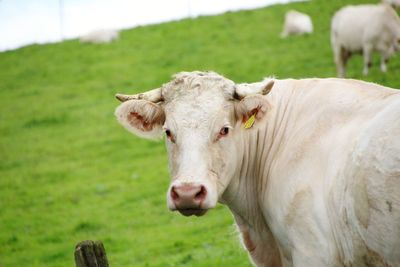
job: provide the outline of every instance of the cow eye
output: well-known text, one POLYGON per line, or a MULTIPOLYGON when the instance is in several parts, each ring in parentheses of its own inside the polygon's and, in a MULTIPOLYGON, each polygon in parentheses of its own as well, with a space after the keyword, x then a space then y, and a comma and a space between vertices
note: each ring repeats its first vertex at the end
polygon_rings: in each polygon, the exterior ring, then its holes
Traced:
POLYGON ((169 129, 166 129, 165 132, 166 137, 172 142, 174 142, 175 141, 171 132, 169 129))
POLYGON ((229 128, 227 127, 223 127, 223 129, 222 127, 219 133, 219 134, 221 137, 224 136, 228 135, 229 131, 229 128))

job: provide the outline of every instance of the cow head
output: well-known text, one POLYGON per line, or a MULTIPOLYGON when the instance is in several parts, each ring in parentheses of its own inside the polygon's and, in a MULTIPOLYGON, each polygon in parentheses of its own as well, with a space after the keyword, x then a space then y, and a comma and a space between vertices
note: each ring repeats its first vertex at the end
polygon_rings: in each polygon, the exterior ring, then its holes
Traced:
POLYGON ((244 123, 249 128, 263 118, 269 107, 269 103, 265 96, 272 87, 274 82, 270 79, 263 82, 252 84, 237 84, 213 72, 184 72, 176 75, 174 79, 160 88, 139 95, 123 95, 117 94, 117 98, 123 102, 116 110, 115 114, 119 122, 128 130, 139 136, 152 139, 161 137, 164 132, 169 158, 169 164, 172 181, 167 193, 167 205, 172 210, 177 210, 184 215, 202 215, 209 209, 214 207, 229 184, 241 162, 241 157, 238 153, 237 144, 243 131, 249 131, 253 129, 244 129, 244 123))

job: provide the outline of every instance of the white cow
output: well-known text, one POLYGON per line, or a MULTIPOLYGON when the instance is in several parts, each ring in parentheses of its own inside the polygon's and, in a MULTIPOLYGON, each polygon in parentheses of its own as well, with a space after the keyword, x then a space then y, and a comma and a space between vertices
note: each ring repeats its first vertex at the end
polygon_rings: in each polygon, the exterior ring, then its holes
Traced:
POLYGON ((397 9, 398 8, 400 7, 400 0, 382 0, 383 3, 391 5, 392 7, 397 9))
POLYGON ((351 55, 355 53, 362 53, 364 57, 364 67, 363 71, 364 75, 368 75, 368 70, 371 65, 371 57, 374 50, 381 54, 381 71, 385 73, 387 69, 386 64, 388 60, 395 51, 399 49, 400 37, 400 20, 397 14, 390 6, 383 4, 377 5, 367 5, 347 6, 336 12, 332 19, 331 28, 331 43, 334 55, 334 59, 337 67, 337 73, 339 77, 344 77, 346 64, 351 55))
POLYGON ((290 35, 296 35, 309 34, 313 32, 313 26, 312 21, 309 15, 294 10, 290 10, 285 14, 285 18, 283 30, 281 34, 281 37, 286 37, 290 35))
POLYGON ((115 110, 118 121, 130 131, 146 138, 157 138, 165 132, 172 181, 167 194, 168 207, 185 215, 203 215, 219 201, 229 207, 241 232, 243 242, 255 264, 261 266, 400 266, 400 91, 361 81, 337 79, 321 79, 283 80, 267 79, 262 82, 250 84, 237 84, 213 72, 185 72, 179 74, 170 82, 157 89, 138 95, 117 95, 118 100, 125 101, 115 110))
POLYGON ((98 29, 100 30, 95 30, 88 33, 80 37, 80 41, 83 43, 109 43, 119 38, 119 31, 111 29, 98 29))

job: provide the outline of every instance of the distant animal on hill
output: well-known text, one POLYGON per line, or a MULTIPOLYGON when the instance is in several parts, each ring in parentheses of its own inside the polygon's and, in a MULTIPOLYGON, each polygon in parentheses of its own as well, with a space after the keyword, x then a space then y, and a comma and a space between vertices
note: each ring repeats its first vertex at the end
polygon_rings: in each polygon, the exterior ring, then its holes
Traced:
POLYGON ((382 0, 382 2, 390 5, 394 8, 396 9, 400 8, 400 0, 382 0))
POLYGON ((241 233, 244 245, 256 266, 284 266, 307 267, 332 266, 400 266, 400 91, 366 82, 333 78, 327 79, 289 79, 281 80, 268 78, 261 82, 237 84, 215 72, 180 72, 173 80, 156 89, 136 95, 115 95, 122 103, 116 110, 115 114, 118 120, 128 131, 146 138, 160 138, 164 133, 169 159, 171 181, 167 193, 167 204, 170 210, 177 211, 186 216, 202 216, 219 202, 228 206, 241 233))
POLYGON ((109 43, 119 38, 119 33, 117 30, 107 29, 102 29, 100 30, 95 30, 88 33, 80 37, 80 41, 84 43, 109 43))
POLYGON ((337 67, 337 74, 340 78, 345 76, 347 60, 355 53, 361 53, 364 58, 364 63, 363 74, 367 75, 372 64, 371 61, 372 54, 375 50, 381 54, 381 63, 380 67, 382 72, 387 72, 387 63, 389 59, 400 47, 400 19, 395 10, 388 5, 384 4, 378 4, 376 5, 364 5, 346 6, 335 13, 331 22, 331 43, 334 55, 334 59, 337 67))
POLYGON ((285 15, 285 19, 282 34, 281 32, 281 37, 286 37, 290 35, 296 35, 309 34, 313 32, 313 26, 312 21, 309 15, 293 10, 289 10, 285 15))

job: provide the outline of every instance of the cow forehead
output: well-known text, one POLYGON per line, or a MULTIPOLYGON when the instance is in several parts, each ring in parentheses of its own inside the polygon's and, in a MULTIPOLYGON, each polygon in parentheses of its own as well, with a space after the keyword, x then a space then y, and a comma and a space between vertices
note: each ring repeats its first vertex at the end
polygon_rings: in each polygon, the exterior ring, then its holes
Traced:
POLYGON ((162 92, 164 100, 167 103, 172 102, 196 100, 196 99, 203 100, 209 100, 213 95, 215 99, 221 97, 227 99, 231 99, 234 91, 234 83, 230 80, 213 72, 184 72, 178 73, 172 81, 162 86, 162 92))
POLYGON ((203 93, 194 98, 184 97, 175 99, 165 105, 166 119, 168 124, 171 120, 179 128, 183 127, 194 128, 206 128, 210 127, 215 123, 226 123, 225 121, 229 116, 233 103, 223 98, 225 97, 213 95, 209 93, 203 93))
POLYGON ((224 115, 229 109, 234 90, 234 83, 231 81, 215 73, 205 72, 192 72, 190 73, 181 73, 175 76, 175 79, 163 86, 162 91, 164 99, 164 105, 167 116, 167 120, 170 119, 178 120, 180 124, 191 125, 208 125, 213 121, 224 115))

